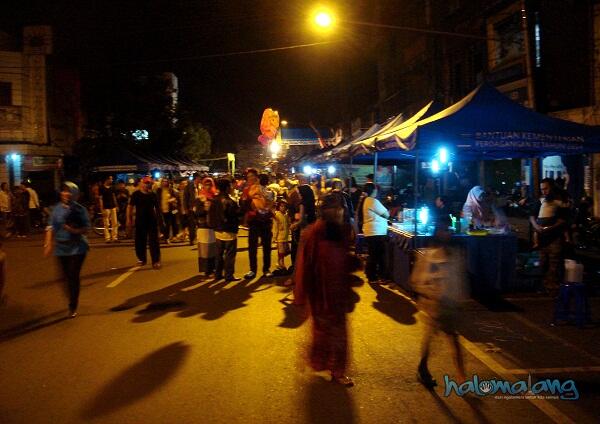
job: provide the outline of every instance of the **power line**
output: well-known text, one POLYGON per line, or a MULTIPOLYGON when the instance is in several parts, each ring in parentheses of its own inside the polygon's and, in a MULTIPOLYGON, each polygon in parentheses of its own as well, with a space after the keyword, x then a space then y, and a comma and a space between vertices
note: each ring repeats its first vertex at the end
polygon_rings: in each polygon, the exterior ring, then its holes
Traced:
POLYGON ((187 61, 194 60, 199 60, 213 58, 247 55, 264 53, 296 49, 336 43, 339 41, 326 41, 322 42, 318 42, 271 48, 242 51, 223 53, 218 53, 205 55, 184 57, 176 58, 162 59, 139 61, 119 62, 111 64, 109 65, 140 64, 160 63, 167 62, 187 61))
MULTIPOLYGON (((237 56, 265 53, 311 47, 336 43, 340 41, 322 41, 324 42, 319 42, 271 48, 259 49, 211 54, 195 56, 169 58, 163 59, 132 61, 110 63, 106 65, 113 66, 143 64, 186 61, 199 60, 214 58, 237 56)), ((45 66, 8 66, 0 64, 0 73, 4 73, 1 69, 16 69, 39 68, 45 66)), ((88 65, 91 66, 98 66, 97 64, 95 65, 88 65)))

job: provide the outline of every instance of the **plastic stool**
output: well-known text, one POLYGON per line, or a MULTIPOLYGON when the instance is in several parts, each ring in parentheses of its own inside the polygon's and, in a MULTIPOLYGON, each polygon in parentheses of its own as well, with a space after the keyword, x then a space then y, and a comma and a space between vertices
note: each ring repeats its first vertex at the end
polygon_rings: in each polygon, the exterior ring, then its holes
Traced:
POLYGON ((571 315, 570 310, 571 297, 574 297, 575 303, 575 321, 578 327, 582 327, 590 318, 590 314, 588 300, 585 285, 584 283, 566 283, 561 284, 558 296, 556 300, 554 317, 553 321, 562 320, 569 320, 571 315))

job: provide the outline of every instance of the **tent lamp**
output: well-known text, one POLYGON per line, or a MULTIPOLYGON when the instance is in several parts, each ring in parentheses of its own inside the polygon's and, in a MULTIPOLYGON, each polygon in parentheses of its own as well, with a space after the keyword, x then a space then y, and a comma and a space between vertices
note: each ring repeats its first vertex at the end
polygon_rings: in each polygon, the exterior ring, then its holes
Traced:
POLYGON ((419 209, 418 216, 419 222, 424 225, 425 225, 428 223, 429 217, 429 208, 427 207, 423 207, 419 209))
POLYGON ((446 148, 442 147, 443 148, 440 148, 438 152, 439 160, 441 164, 446 164, 448 161, 448 152, 446 148))

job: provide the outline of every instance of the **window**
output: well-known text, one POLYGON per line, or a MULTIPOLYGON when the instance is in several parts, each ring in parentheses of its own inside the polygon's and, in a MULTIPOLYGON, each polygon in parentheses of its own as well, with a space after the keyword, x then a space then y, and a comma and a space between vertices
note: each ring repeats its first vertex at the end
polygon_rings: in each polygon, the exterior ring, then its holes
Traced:
POLYGON ((12 105, 12 84, 9 82, 0 82, 0 106, 8 106, 12 105))

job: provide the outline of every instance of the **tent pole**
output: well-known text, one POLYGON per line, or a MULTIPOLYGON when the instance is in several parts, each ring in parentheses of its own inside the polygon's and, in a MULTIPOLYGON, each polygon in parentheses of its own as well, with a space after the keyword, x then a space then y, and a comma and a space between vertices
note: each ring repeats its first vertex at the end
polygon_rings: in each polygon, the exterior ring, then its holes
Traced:
POLYGON ((349 179, 349 188, 352 188, 353 169, 353 156, 350 156, 350 170, 349 174, 350 178, 349 179))
POLYGON ((377 150, 374 154, 373 174, 373 183, 376 184, 377 184, 377 177, 378 159, 378 153, 377 150))
POLYGON ((540 194, 540 175, 542 175, 543 169, 543 158, 536 157, 532 159, 532 167, 531 165, 532 177, 533 189, 532 193, 535 198, 538 198, 540 194))
POLYGON ((415 155, 414 176, 414 185, 413 189, 414 201, 414 238, 415 242, 414 246, 416 246, 417 228, 417 206, 418 198, 419 176, 419 162, 418 151, 415 155))

